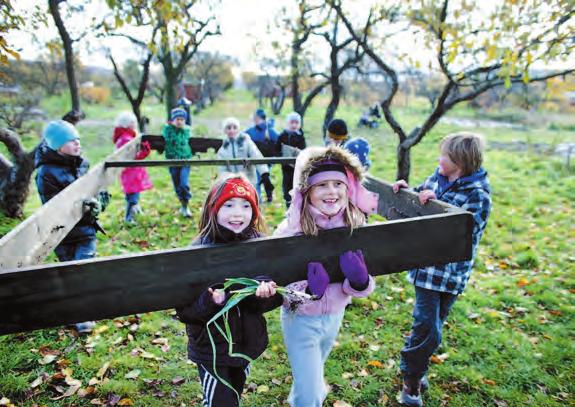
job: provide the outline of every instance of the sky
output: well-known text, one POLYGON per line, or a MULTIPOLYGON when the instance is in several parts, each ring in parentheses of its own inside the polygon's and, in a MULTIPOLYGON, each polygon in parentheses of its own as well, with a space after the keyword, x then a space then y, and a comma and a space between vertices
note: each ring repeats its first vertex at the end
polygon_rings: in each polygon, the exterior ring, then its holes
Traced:
MULTIPOLYGON (((219 22, 222 35, 207 38, 199 50, 217 52, 236 58, 242 70, 258 70, 258 65, 253 54, 253 47, 256 39, 269 39, 266 29, 268 22, 273 22, 273 17, 283 5, 289 4, 289 0, 262 1, 258 0, 220 0, 220 6, 216 8, 216 16, 219 22)), ((88 38, 79 46, 75 47, 75 51, 79 52, 82 62, 86 65, 111 66, 101 45, 103 43, 112 49, 115 58, 120 61, 136 56, 130 43, 117 39, 110 41, 104 41, 100 39, 88 38)), ((24 59, 35 59, 41 51, 42 47, 32 45, 31 34, 18 31, 7 34, 8 41, 18 49, 24 59)), ((36 30, 36 34, 41 38, 59 38, 53 20, 48 18, 49 27, 36 30)), ((101 15, 107 10, 103 0, 91 1, 86 11, 87 15, 101 15)), ((18 9, 31 9, 37 5, 43 5, 47 2, 40 0, 18 0, 15 4, 18 9)), ((82 26, 86 22, 64 21, 69 29, 73 32, 73 25, 82 26)))

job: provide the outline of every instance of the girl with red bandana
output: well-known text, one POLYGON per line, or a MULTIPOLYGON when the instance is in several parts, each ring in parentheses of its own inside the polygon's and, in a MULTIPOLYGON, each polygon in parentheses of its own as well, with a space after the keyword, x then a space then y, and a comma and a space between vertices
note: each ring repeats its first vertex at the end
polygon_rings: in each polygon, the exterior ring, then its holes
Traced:
MULTIPOLYGON (((231 356, 230 353, 245 355, 254 360, 262 354, 268 344, 267 328, 264 313, 281 306, 283 298, 276 290, 276 283, 261 276, 261 282, 254 296, 248 297, 227 312, 227 320, 233 339, 232 353, 224 336, 212 325, 208 328, 206 323, 224 307, 229 297, 229 292, 224 291, 221 284, 211 286, 188 306, 177 309, 178 318, 186 324, 186 331, 189 339, 188 348, 188 358, 197 364, 204 397, 204 406, 239 406, 239 397, 242 393, 250 367, 249 362, 245 358, 231 356), (215 344, 216 354, 213 353, 207 329, 209 329, 215 344), (232 385, 234 389, 219 381, 218 376, 232 385), (216 359, 217 376, 213 368, 216 359)), ((199 225, 199 233, 192 245, 220 244, 245 241, 262 236, 266 229, 263 217, 259 211, 257 193, 245 176, 237 174, 232 174, 216 182, 210 191, 203 207, 199 225)), ((224 326, 224 321, 217 320, 220 326, 224 326)))

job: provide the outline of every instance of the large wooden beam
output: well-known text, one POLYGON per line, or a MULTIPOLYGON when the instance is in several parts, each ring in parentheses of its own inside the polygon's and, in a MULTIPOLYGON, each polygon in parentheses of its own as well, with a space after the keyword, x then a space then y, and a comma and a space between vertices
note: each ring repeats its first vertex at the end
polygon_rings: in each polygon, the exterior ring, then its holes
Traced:
POLYGON ((95 320, 171 308, 186 304, 209 285, 229 277, 254 277, 265 273, 281 285, 306 278, 306 264, 311 261, 323 261, 333 281, 341 281, 343 277, 338 266, 338 255, 349 249, 362 249, 371 274, 378 275, 398 272, 414 267, 467 259, 471 258, 471 244, 472 216, 466 212, 459 212, 426 216, 415 219, 405 219, 370 225, 357 229, 351 235, 347 229, 336 229, 323 232, 317 237, 262 238, 253 241, 209 247, 194 247, 39 266, 0 273, 0 335, 55 326, 87 320, 95 320))
MULTIPOLYGON (((119 174, 120 169, 107 170, 103 162, 92 168, 89 172, 70 185, 40 208, 32 215, 7 234, 0 239, 0 270, 12 269, 41 263, 44 258, 49 254, 83 216, 83 200, 94 196, 112 182, 119 174)), ((139 137, 116 151, 107 158, 107 162, 133 158, 139 143, 139 137)))
POLYGON ((295 163, 295 158, 273 157, 267 157, 265 158, 247 158, 225 159, 177 159, 155 160, 147 160, 143 161, 139 160, 120 160, 108 161, 104 164, 106 168, 133 167, 147 167, 188 166, 212 166, 225 165, 229 166, 236 165, 242 165, 246 166, 250 165, 267 164, 291 164, 295 163))
MULTIPOLYGON (((223 143, 223 139, 214 138, 190 137, 188 142, 194 154, 201 152, 206 152, 210 149, 214 149, 216 151, 220 148, 223 143)), ((144 134, 142 137, 142 142, 146 141, 150 143, 151 148, 160 152, 161 154, 165 148, 165 140, 162 135, 158 135, 144 134)))

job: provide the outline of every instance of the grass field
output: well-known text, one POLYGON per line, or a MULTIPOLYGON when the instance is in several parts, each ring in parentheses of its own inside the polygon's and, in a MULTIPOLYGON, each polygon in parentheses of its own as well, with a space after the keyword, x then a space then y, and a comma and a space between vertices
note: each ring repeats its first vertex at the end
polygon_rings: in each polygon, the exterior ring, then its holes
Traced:
MULTIPOLYGON (((556 406, 575 405, 575 251, 574 205, 575 197, 575 171, 560 158, 531 151, 513 152, 488 149, 485 162, 493 189, 494 206, 470 284, 453 309, 444 332, 444 341, 430 369, 431 388, 424 398, 427 406, 556 406)), ((200 406, 201 396, 195 366, 186 362, 186 336, 173 311, 164 311, 100 322, 92 335, 78 338, 68 329, 54 329, 0 337, 0 405, 50 406, 127 405, 150 406, 200 406)), ((395 406, 400 383, 398 359, 404 336, 409 333, 414 291, 401 274, 379 277, 377 290, 367 299, 354 301, 348 309, 337 344, 328 362, 326 374, 331 389, 326 406, 395 406)), ((109 236, 99 235, 98 256, 105 256, 189 245, 196 231, 196 223, 176 216, 178 206, 166 168, 149 169, 155 188, 141 195, 144 214, 133 228, 123 225, 124 200, 118 183, 111 187, 113 202, 101 218, 109 236)), ((278 310, 268 314, 271 345, 254 365, 243 400, 245 406, 283 406, 288 393, 291 377, 278 321, 278 310)), ((540 113, 529 113, 526 130, 479 126, 471 129, 485 135, 487 141, 545 143, 575 142, 574 116, 540 113)), ((95 164, 112 151, 111 134, 114 116, 128 105, 118 101, 109 106, 86 106, 89 121, 79 127, 86 156, 95 164)), ((367 137, 372 145, 372 174, 386 180, 394 180, 396 137, 384 126, 377 130, 354 129, 361 108, 341 107, 338 116, 348 120, 353 134, 367 137)), ((242 91, 233 91, 193 120, 197 132, 218 137, 220 119, 233 114, 246 126, 257 101, 242 91)), ((419 184, 436 166, 437 144, 443 135, 462 128, 441 123, 413 150, 411 182, 419 184)), ((203 167, 191 173, 192 197, 191 208, 195 219, 217 169, 203 167)), ((320 99, 306 117, 305 128, 309 144, 320 144, 324 101, 320 99)), ((273 178, 277 188, 273 203, 263 208, 271 229, 283 218, 279 166, 274 167, 273 178)), ((400 108, 400 121, 411 128, 421 122, 426 108, 415 100, 411 108, 400 108)), ((151 133, 160 129, 164 115, 161 104, 149 104, 144 113, 152 118, 151 133)), ((34 187, 24 212, 28 217, 40 204, 34 187)), ((62 109, 59 100, 48 100, 43 105, 55 118, 62 109)), ((451 117, 477 118, 471 110, 462 107, 450 113, 451 117)), ((0 217, 0 233, 6 233, 18 222, 0 217)), ((31 146, 38 140, 28 135, 25 144, 31 146)), ((283 119, 278 117, 276 128, 283 126, 283 119)))

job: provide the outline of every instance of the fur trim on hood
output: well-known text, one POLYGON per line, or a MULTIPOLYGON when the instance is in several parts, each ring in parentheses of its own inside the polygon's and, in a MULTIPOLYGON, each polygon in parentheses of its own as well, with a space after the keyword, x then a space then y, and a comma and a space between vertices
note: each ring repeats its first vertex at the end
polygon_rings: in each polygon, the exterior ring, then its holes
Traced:
POLYGON ((310 174, 317 163, 327 160, 334 160, 343 164, 351 173, 359 183, 364 182, 364 170, 362 165, 357 156, 338 146, 331 145, 327 147, 310 147, 301 151, 296 160, 294 174, 294 188, 303 191, 309 187, 308 182, 310 174))

